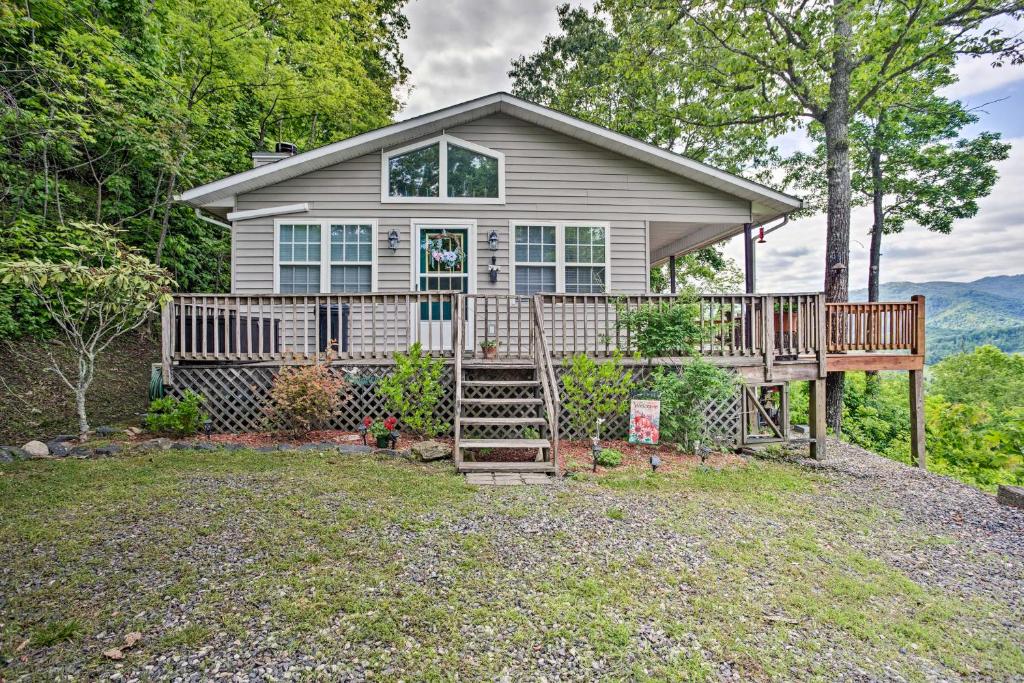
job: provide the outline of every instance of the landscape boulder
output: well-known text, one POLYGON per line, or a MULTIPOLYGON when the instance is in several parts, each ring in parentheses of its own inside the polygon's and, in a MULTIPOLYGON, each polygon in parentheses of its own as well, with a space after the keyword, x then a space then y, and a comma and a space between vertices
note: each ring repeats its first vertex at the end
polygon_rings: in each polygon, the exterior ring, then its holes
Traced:
POLYGON ((65 434, 59 434, 52 438, 49 442, 65 443, 75 441, 77 440, 77 436, 73 435, 65 434))
POLYGON ((101 426, 96 428, 95 433, 100 436, 110 436, 115 434, 119 431, 113 427, 109 426, 101 426))
POLYGON ((31 458, 44 458, 50 456, 50 450, 46 444, 37 440, 32 440, 22 446, 22 450, 28 454, 31 458))
POLYGON ((1003 485, 999 485, 997 493, 997 501, 1002 504, 1018 508, 1024 509, 1024 487, 1003 485))
POLYGON ((452 457, 452 447, 442 442, 431 440, 416 443, 412 445, 410 449, 412 454, 418 459, 425 462, 434 461, 452 457))
POLYGON ((147 440, 140 443, 136 446, 137 449, 147 451, 167 450, 171 449, 173 444, 172 440, 164 437, 160 437, 147 440))
POLYGON ((46 444, 51 455, 58 457, 63 457, 69 454, 69 449, 65 442, 55 441, 51 441, 46 444))
POLYGON ((119 453, 122 449, 120 445, 116 444, 109 444, 109 445, 98 447, 94 449, 93 453, 95 457, 108 457, 119 453))
POLYGON ((24 452, 21 448, 13 446, 0 446, 0 463, 8 463, 23 460, 28 458, 28 454, 24 452))

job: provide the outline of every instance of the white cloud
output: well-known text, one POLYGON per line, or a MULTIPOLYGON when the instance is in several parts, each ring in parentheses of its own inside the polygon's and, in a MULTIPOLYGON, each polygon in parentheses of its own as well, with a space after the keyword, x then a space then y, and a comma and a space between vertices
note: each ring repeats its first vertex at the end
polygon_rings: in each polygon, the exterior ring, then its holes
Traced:
MULTIPOLYGON (((1013 145, 1010 157, 999 165, 1000 178, 989 196, 979 201, 980 210, 976 218, 957 222, 950 236, 934 233, 917 226, 909 226, 902 234, 886 236, 883 241, 881 266, 882 282, 943 280, 968 281, 991 275, 1024 273, 1024 204, 1021 200, 1021 190, 1024 186, 1024 137, 1007 140, 1013 145)), ((767 292, 821 290, 824 278, 825 216, 821 215, 795 221, 766 238, 766 244, 757 246, 758 290, 767 292)), ((870 209, 863 207, 853 210, 851 236, 850 289, 865 288, 867 283, 869 232, 872 221, 870 209)), ((727 253, 742 263, 742 238, 734 238, 727 246, 727 253)))

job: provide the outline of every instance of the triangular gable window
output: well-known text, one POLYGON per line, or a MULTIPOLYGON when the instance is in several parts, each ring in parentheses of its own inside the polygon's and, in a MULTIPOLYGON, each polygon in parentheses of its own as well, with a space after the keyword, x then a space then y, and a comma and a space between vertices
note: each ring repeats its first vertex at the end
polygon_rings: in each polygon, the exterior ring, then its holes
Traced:
POLYGON ((438 137, 384 153, 382 173, 382 202, 504 203, 504 154, 448 135, 438 137))

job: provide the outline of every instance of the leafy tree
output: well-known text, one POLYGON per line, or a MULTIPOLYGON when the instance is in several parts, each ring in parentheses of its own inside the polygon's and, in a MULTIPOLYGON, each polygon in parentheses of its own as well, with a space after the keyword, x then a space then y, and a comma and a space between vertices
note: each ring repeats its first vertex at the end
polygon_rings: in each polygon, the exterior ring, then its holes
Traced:
MULTIPOLYGON (((171 201, 182 188, 250 167, 249 152, 281 138, 310 147, 387 124, 399 106, 393 92, 407 77, 398 42, 407 29, 402 0, 280 0, 266 4, 240 0, 155 0, 143 3, 32 0, 0 5, 0 225, 34 222, 39 227, 85 222, 107 223, 121 229, 121 239, 168 268, 181 287, 195 291, 223 291, 230 280, 230 231, 196 219, 191 210, 171 201)), ((3 327, 6 336, 31 331, 3 327)))
MULTIPOLYGON (((743 274, 733 259, 726 257, 718 247, 708 247, 700 250, 679 256, 676 260, 676 278, 677 292, 688 289, 703 293, 729 293, 743 290, 743 274)), ((664 293, 670 290, 669 266, 666 264, 662 267, 650 270, 650 289, 656 293, 664 293)))
POLYGON ((977 405, 988 403, 998 410, 1024 407, 1024 355, 1004 353, 994 346, 987 345, 976 348, 973 352, 951 356, 933 366, 928 392, 941 395, 950 402, 977 405))
MULTIPOLYGON (((958 55, 994 55, 997 63, 1021 60, 1022 37, 991 23, 995 17, 1020 17, 1024 11, 1018 0, 953 0, 941 3, 919 0, 911 2, 836 0, 793 4, 774 0, 752 3, 742 0, 695 0, 681 3, 672 1, 605 0, 599 7, 608 13, 618 41, 614 64, 653 87, 672 86, 668 91, 673 119, 688 126, 709 131, 749 130, 752 126, 772 136, 814 122, 822 127, 825 151, 825 173, 828 185, 825 290, 829 302, 847 299, 851 195, 850 150, 850 123, 861 113, 871 116, 919 97, 953 81, 952 68, 958 55)), ((838 372, 828 377, 828 420, 836 427, 840 426, 843 377, 838 372)), ((637 110, 644 110, 643 99, 630 103, 637 110)))
POLYGON ((0 262, 0 281, 5 287, 16 283, 25 288, 46 312, 58 333, 52 342, 69 350, 76 360, 76 367, 68 370, 53 353, 48 353, 50 367, 74 395, 81 437, 85 437, 89 430, 86 408, 86 397, 95 375, 96 358, 116 338, 139 327, 168 299, 173 282, 164 271, 119 241, 117 233, 108 226, 78 224, 73 226, 83 236, 82 243, 67 247, 73 256, 57 261, 45 261, 35 258, 0 262))

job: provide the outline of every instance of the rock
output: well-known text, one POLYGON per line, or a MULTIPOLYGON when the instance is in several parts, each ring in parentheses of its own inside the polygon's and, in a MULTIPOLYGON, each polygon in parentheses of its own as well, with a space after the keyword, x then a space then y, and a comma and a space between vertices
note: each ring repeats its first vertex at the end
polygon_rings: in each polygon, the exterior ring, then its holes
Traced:
POLYGON ((140 443, 135 446, 136 449, 148 451, 159 450, 165 451, 170 449, 175 445, 170 438, 158 437, 140 443))
POLYGON ((51 455, 58 457, 63 457, 68 455, 69 449, 64 442, 52 441, 47 443, 47 446, 51 455))
POLYGON ((26 459, 30 456, 20 448, 15 446, 0 446, 0 462, 14 462, 26 459))
POLYGON ((278 451, 290 451, 295 450, 295 447, 289 444, 280 444, 276 447, 278 451))
POLYGON ((409 459, 412 457, 410 451, 406 450, 399 450, 379 448, 372 451, 376 455, 398 458, 409 459))
POLYGON ((211 451, 216 450, 218 446, 212 442, 208 441, 201 441, 193 444, 193 449, 200 451, 211 451))
POLYGON ((371 447, 366 445, 346 445, 337 445, 335 448, 336 451, 343 454, 362 454, 371 453, 375 450, 371 447))
POLYGON ((305 452, 316 451, 324 451, 328 450, 332 448, 332 444, 322 443, 310 443, 308 444, 304 444, 298 447, 296 450, 305 452))
POLYGON ((452 457, 452 449, 449 445, 437 441, 431 440, 416 443, 411 446, 410 450, 413 455, 422 461, 428 462, 452 457))
POLYGON ((76 446, 69 451, 68 456, 82 459, 89 458, 93 456, 93 450, 86 446, 76 446))
POLYGON ((120 431, 110 426, 100 426, 95 429, 95 433, 100 436, 110 436, 120 431))
POLYGON ((52 442, 65 443, 75 441, 77 440, 77 436, 73 435, 64 434, 60 434, 49 440, 52 442))
POLYGON ((171 450, 195 450, 195 444, 187 442, 174 442, 171 446, 171 450))
POLYGON ((269 446, 258 447, 252 450, 257 453, 267 453, 276 452, 280 449, 277 448, 279 447, 269 446))
POLYGON ((32 440, 22 446, 22 450, 28 454, 31 458, 44 458, 50 455, 49 447, 43 442, 36 440, 32 440))
POLYGON ((127 428, 124 432, 130 436, 137 436, 143 433, 142 429, 138 427, 133 426, 127 428))
POLYGON ((1024 509, 1024 487, 1004 485, 998 485, 997 500, 1001 504, 1018 508, 1024 509))
POLYGON ((96 457, 108 457, 121 452, 122 448, 119 444, 110 444, 108 445, 95 448, 93 452, 96 457))

